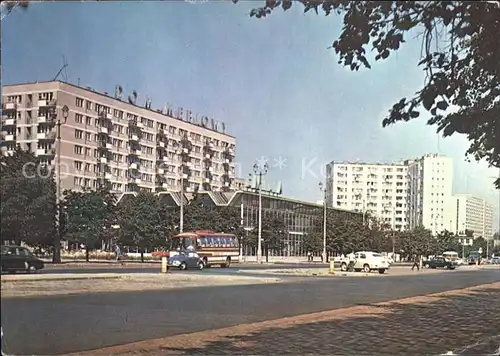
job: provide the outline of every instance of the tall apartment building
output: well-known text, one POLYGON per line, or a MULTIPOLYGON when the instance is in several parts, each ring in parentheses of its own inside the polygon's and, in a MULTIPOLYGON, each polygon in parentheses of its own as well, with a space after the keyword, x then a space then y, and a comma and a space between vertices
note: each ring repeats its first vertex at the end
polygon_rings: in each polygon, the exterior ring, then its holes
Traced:
POLYGON ((455 209, 454 230, 463 236, 466 230, 472 230, 475 238, 481 236, 486 239, 493 239, 493 207, 490 205, 483 199, 467 194, 458 194, 453 197, 455 209))
POLYGON ((57 154, 56 121, 61 119, 63 106, 70 108, 67 121, 61 125, 61 144, 60 148, 62 189, 96 188, 102 186, 118 192, 145 190, 152 191, 179 191, 182 183, 186 191, 198 189, 207 190, 229 190, 235 175, 235 138, 225 133, 225 126, 204 116, 197 123, 191 112, 179 109, 174 113, 172 109, 152 110, 150 100, 143 106, 136 105, 136 94, 127 100, 121 100, 121 93, 114 96, 58 81, 3 86, 2 98, 2 149, 6 155, 18 147, 33 152, 49 165, 53 163, 57 154))
POLYGON ((394 229, 403 230, 407 228, 407 205, 406 201, 407 193, 407 167, 402 164, 376 164, 356 162, 332 162, 327 165, 326 201, 328 206, 368 213, 372 216, 376 216, 394 229))
POLYGON ((435 234, 445 230, 455 232, 453 228, 454 214, 454 209, 452 192, 453 176, 453 162, 451 158, 435 154, 428 154, 418 159, 404 161, 408 168, 408 220, 410 229, 419 226, 424 226, 429 229, 435 234))

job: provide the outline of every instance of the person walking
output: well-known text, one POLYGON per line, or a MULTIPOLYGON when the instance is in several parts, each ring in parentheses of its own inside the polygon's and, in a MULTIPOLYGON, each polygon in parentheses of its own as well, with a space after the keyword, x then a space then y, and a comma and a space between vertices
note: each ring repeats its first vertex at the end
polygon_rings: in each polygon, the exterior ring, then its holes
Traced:
POLYGON ((117 262, 120 262, 121 265, 123 265, 123 262, 121 260, 122 254, 121 256, 121 251, 118 245, 116 245, 115 248, 115 257, 117 262))
POLYGON ((420 269, 419 256, 415 255, 413 261, 414 261, 411 270, 412 268, 412 272, 416 266, 418 272, 420 269))

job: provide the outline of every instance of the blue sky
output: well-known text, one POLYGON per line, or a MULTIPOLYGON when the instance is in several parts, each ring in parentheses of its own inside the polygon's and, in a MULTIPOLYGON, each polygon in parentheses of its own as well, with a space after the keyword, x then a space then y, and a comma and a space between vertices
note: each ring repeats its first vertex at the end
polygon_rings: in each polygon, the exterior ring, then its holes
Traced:
POLYGON ((340 32, 340 18, 304 13, 297 4, 286 12, 278 11, 268 18, 259 20, 248 16, 250 9, 264 2, 243 1, 236 5, 230 3, 191 3, 180 1, 174 3, 154 2, 63 2, 33 3, 26 12, 18 10, 2 20, 2 80, 4 84, 20 82, 52 80, 62 65, 62 55, 66 55, 68 80, 101 91, 113 92, 115 84, 121 84, 126 93, 136 89, 141 103, 147 95, 151 97, 154 108, 161 108, 168 102, 219 119, 227 124, 229 133, 237 137, 237 159, 242 177, 248 175, 256 158, 267 157, 271 166, 268 181, 282 181, 285 196, 314 201, 322 198, 318 188, 323 165, 331 160, 392 161, 438 152, 453 157, 455 164, 454 192, 474 194, 487 199, 498 211, 499 195, 492 187, 493 177, 498 176, 498 170, 488 168, 486 163, 466 163, 463 156, 468 146, 465 137, 439 138, 434 128, 426 126, 423 119, 382 129, 381 119, 396 100, 413 94, 423 84, 423 73, 416 65, 420 49, 418 42, 409 37, 407 45, 390 59, 374 65, 373 69, 354 73, 338 65, 335 53, 327 48, 340 32), (286 167, 274 167, 280 158, 285 161, 286 167))

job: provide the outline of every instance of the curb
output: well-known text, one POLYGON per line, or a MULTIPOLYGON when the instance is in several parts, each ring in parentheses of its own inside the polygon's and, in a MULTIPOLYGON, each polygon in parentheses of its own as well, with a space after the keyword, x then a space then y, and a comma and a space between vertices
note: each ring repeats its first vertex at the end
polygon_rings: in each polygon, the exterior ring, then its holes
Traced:
POLYGON ((70 276, 66 277, 38 278, 33 277, 29 278, 2 278, 0 283, 25 282, 50 281, 64 281, 81 280, 100 279, 98 280, 115 279, 121 279, 126 276, 101 276, 95 275, 97 276, 70 276))

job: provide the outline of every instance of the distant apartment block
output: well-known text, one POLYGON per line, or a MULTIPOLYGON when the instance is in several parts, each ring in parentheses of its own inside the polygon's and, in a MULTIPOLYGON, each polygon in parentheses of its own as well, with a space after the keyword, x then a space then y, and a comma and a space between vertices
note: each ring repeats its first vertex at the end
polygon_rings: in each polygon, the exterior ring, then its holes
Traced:
POLYGON ((326 198, 327 206, 367 213, 378 218, 396 230, 403 230, 407 228, 407 171, 408 167, 403 164, 379 164, 356 162, 331 162, 327 167, 326 198))
POLYGON ((455 205, 455 211, 454 228, 457 233, 461 235, 465 235, 465 231, 468 230, 473 231, 474 237, 476 238, 480 236, 486 239, 493 239, 493 207, 490 205, 483 199, 467 194, 458 194, 453 197, 455 205))
POLYGON ((225 133, 225 128, 219 129, 204 116, 196 124, 191 112, 179 109, 174 113, 172 109, 152 110, 150 102, 141 107, 135 103, 135 98, 123 100, 118 95, 113 96, 58 81, 3 86, 2 98, 2 149, 4 154, 9 154, 18 147, 33 152, 49 165, 55 163, 57 139, 55 123, 65 105, 69 107, 68 121, 61 126, 61 151, 62 189, 96 188, 102 186, 116 192, 139 191, 179 191, 182 184, 187 191, 199 189, 209 191, 219 191, 230 190, 235 176, 235 138, 225 133))
POLYGON ((408 167, 408 216, 409 228, 414 228, 418 226, 424 226, 429 229, 435 234, 445 230, 455 232, 453 227, 454 215, 454 203, 452 194, 453 174, 453 162, 451 158, 436 154, 428 154, 420 158, 405 161, 405 165, 408 167))

